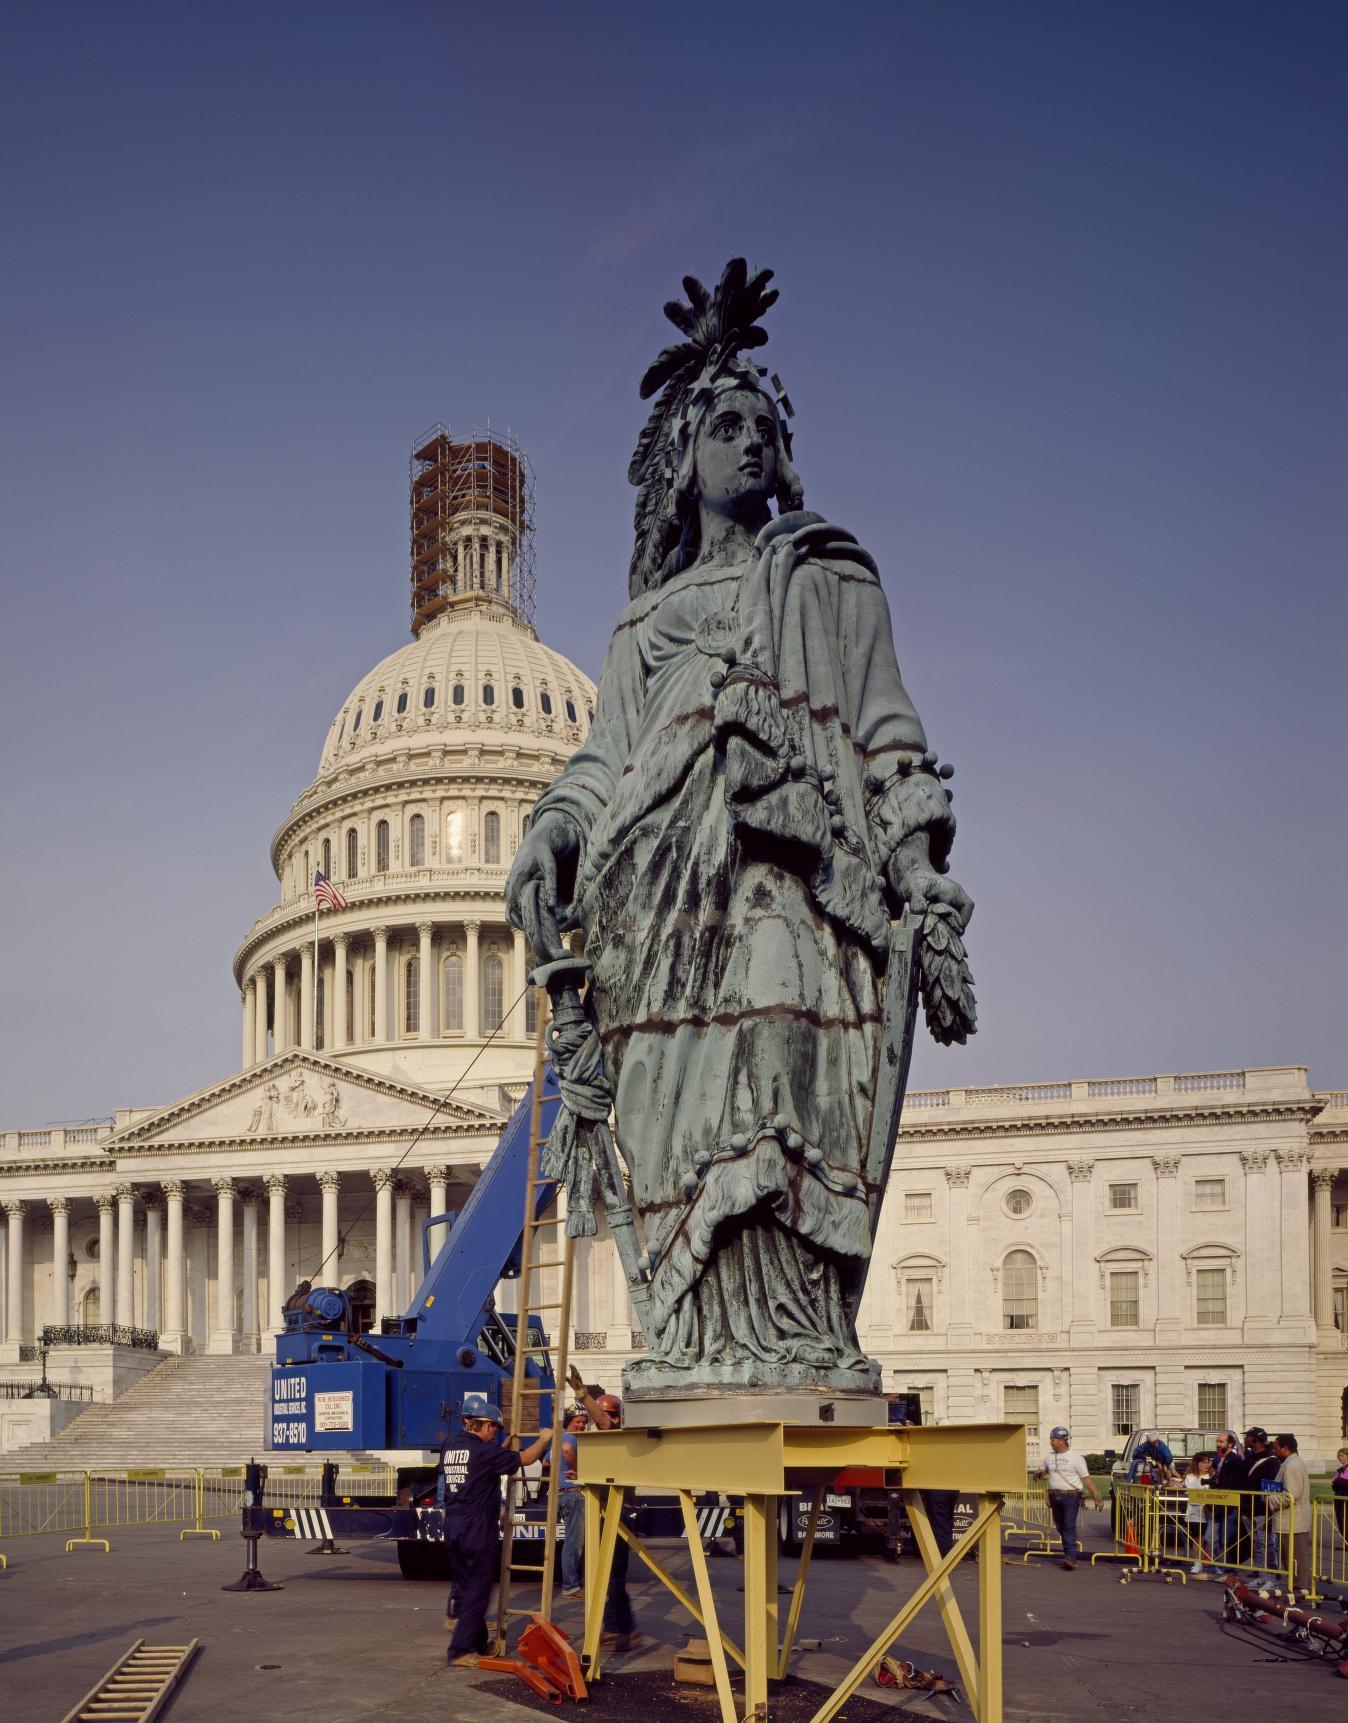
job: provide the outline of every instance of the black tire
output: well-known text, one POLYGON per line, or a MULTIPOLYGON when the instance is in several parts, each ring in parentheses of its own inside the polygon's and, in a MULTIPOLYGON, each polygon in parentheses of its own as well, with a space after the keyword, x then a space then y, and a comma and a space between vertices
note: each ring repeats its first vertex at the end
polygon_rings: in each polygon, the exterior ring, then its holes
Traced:
POLYGON ((796 1534, 796 1517, 795 1510, 797 1497, 784 1497, 779 1499, 778 1528, 779 1552, 791 1555, 798 1554, 802 1546, 796 1534))
POLYGON ((448 1583, 451 1576, 447 1551, 443 1543, 412 1540, 399 1540, 397 1544, 398 1563, 401 1575, 406 1580, 448 1583))

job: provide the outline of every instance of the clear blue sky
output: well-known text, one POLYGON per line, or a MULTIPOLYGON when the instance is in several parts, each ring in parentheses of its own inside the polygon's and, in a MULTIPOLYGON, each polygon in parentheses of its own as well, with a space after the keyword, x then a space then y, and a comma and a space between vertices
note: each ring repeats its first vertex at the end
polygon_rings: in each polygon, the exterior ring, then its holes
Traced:
POLYGON ((807 504, 857 532, 883 567, 905 674, 936 748, 956 762, 957 872, 979 903, 970 936, 983 1028, 966 1052, 919 1047, 913 1081, 923 1086, 1305 1062, 1317 1087, 1348 1086, 1345 1046, 1345 216, 1348 13, 1338 4, 812 4, 24 6, 0 17, 2 726, 3 946, 0 1125, 30 1125, 170 1100, 236 1068, 240 1017, 230 958, 252 919, 275 901, 268 837, 313 774, 329 720, 361 673, 406 637, 406 458, 413 436, 436 418, 490 417, 521 435, 538 471, 541 633, 595 675, 626 586, 638 377, 668 333, 659 309, 686 270, 711 278, 733 252, 778 271, 768 357, 791 389, 807 504))

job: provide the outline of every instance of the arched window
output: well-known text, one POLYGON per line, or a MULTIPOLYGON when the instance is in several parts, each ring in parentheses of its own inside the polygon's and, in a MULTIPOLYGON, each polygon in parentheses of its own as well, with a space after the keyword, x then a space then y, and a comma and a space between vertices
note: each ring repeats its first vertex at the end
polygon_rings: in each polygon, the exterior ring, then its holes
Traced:
POLYGON ((444 1033, 463 1033, 463 962, 460 956, 451 953, 444 960, 442 967, 442 1028, 444 1033))
POLYGON ((81 1323, 87 1327, 97 1327, 101 1321, 101 1293, 98 1285, 94 1285, 84 1294, 81 1304, 81 1323))
POLYGON ((372 962, 367 971, 366 989, 367 993, 367 1037, 372 1043, 376 1038, 376 983, 375 968, 372 962))
POLYGON ((372 723, 378 723, 382 718, 384 707, 384 702, 381 697, 375 704, 372 713, 372 723))
POLYGON ((406 960, 404 967, 404 1032, 410 1036, 419 1033, 420 1019, 420 994, 419 957, 411 957, 406 960))
POLYGON ((356 827, 350 827, 347 831, 345 841, 345 870, 347 879, 353 879, 357 876, 358 856, 358 836, 356 827))
POLYGON ((498 540, 495 546, 495 589, 498 594, 503 592, 503 546, 498 540))
POLYGON ((482 688, 482 702, 485 706, 490 707, 494 705, 495 697, 494 685, 487 681, 482 688))
POLYGON ((408 693, 405 689, 398 693, 395 709, 398 716, 406 713, 408 705, 408 693))
POLYGON ((465 699, 465 688, 462 681, 457 681, 453 684, 452 691, 452 703, 456 706, 463 706, 465 699))
POLYGON ((1010 1330, 1032 1330, 1038 1328, 1038 1287, 1039 1269, 1035 1257, 1026 1250, 1013 1250, 1004 1258, 1001 1273, 1004 1328, 1010 1330))
POLYGON ((315 1049, 321 1051, 325 1045, 324 1020, 325 1016, 326 994, 325 976, 320 973, 317 978, 315 994, 315 1013, 314 1036, 315 1049))
POLYGON ((363 712, 363 708, 357 710, 352 725, 353 736, 358 732, 361 726, 363 712))
POLYGON ((355 1038, 358 1032, 355 1009, 355 980, 353 971, 348 967, 345 978, 345 999, 347 1034, 355 1038))
POLYGON ((501 848, 500 837, 500 815, 494 811, 488 811, 484 817, 483 830, 483 857, 485 865, 499 865, 501 848))
POLYGON ((511 698, 513 707, 518 710, 523 710, 525 705, 524 689, 518 685, 513 685, 511 691, 511 698))
POLYGON ((375 871, 380 874, 389 870, 389 823, 385 820, 379 820, 376 829, 376 850, 375 871))
POLYGON ((423 707, 428 710, 434 708, 436 692, 434 685, 428 685, 423 692, 423 707))
POLYGON ((570 699, 565 700, 565 711, 568 722, 575 725, 578 721, 577 716, 577 711, 574 702, 570 699))
POLYGON ((409 865, 413 867, 421 867, 425 865, 425 819, 419 812, 411 816, 409 824, 409 865))
POLYGON ((546 716, 551 716, 553 712, 553 705, 551 695, 545 690, 540 693, 539 700, 542 713, 546 716))
POLYGON ((321 856, 321 869, 325 876, 331 879, 332 871, 332 847, 330 839, 325 838, 322 843, 321 856))
POLYGON ((445 861, 451 865, 462 865, 464 858, 464 834, 466 822, 464 811, 460 809, 450 810, 446 817, 445 861))
POLYGON ((526 994, 525 1009, 525 1030, 528 1037, 533 1038, 537 1032, 539 1005, 539 989, 531 986, 526 994))
POLYGON ((303 852, 301 890, 308 891, 311 887, 313 882, 312 878, 310 850, 306 847, 303 852))
POLYGON ((484 957, 481 964, 481 1027, 484 1033, 490 1033, 500 1027, 503 1014, 503 965, 500 957, 492 954, 484 957))

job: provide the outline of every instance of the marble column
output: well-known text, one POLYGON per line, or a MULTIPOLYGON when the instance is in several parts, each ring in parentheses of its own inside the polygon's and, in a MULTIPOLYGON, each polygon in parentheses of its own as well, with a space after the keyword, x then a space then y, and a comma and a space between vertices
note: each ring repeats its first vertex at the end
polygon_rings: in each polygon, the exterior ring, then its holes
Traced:
POLYGON ((479 1004, 480 980, 479 937, 481 926, 479 921, 465 922, 466 950, 464 969, 464 1033, 466 1040, 480 1039, 480 1008, 479 1004))
POLYGON ((52 1278, 49 1322, 54 1326, 67 1326, 70 1322, 70 1282, 67 1270, 69 1251, 69 1199, 63 1195, 47 1198, 52 1217, 52 1278))
POLYGON ((1156 1340, 1177 1343, 1182 1329, 1193 1325, 1194 1316, 1183 1308, 1182 1279, 1178 1234, 1178 1200, 1177 1179, 1180 1157, 1176 1155, 1151 1156, 1156 1176, 1158 1308, 1156 1340))
POLYGON ((278 1334, 284 1330, 284 1305, 287 1295, 285 1215, 286 1179, 283 1174, 268 1174, 263 1181, 268 1197, 268 1328, 271 1333, 278 1334))
POLYGON ((289 1043, 286 974, 286 958, 281 956, 272 959, 274 1000, 273 1009, 273 1052, 279 1054, 289 1049, 289 1043))
POLYGON ((512 1039, 522 1040, 526 1037, 525 1020, 526 999, 525 992, 529 970, 527 948, 524 933, 516 928, 513 934, 513 983, 505 1003, 515 1002, 510 1014, 507 1032, 512 1039))
POLYGON ((234 1239, 234 1212, 235 1188, 229 1177, 217 1177, 212 1182, 218 1199, 217 1239, 217 1266, 215 1316, 209 1349, 213 1353, 234 1353, 237 1349, 237 1332, 234 1314, 235 1292, 234 1239))
POLYGON ((314 949, 312 943, 306 941, 301 950, 300 1003, 300 1031, 299 1044, 302 1049, 313 1050, 315 1043, 315 988, 314 949))
POLYGON ((166 1258, 164 1274, 163 1323, 160 1339, 161 1350, 186 1351, 185 1313, 185 1275, 183 1213, 184 1186, 182 1180, 168 1179, 161 1183, 166 1205, 166 1258))
POLYGON ((354 1034, 354 1027, 348 1023, 346 978, 348 967, 348 935, 339 933, 333 939, 333 974, 331 1019, 333 1026, 332 1044, 335 1051, 345 1049, 350 1043, 354 1034))
POLYGON ((395 1257, 393 1301, 395 1307, 394 1314, 403 1314, 410 1295, 410 1280, 412 1273, 412 1243, 411 1220, 412 1188, 403 1180, 399 1179, 395 1181, 395 1257))
POLYGON ((1312 1172, 1313 1204, 1314 1284, 1314 1318, 1318 1328, 1328 1331, 1334 1327, 1332 1234, 1332 1190, 1337 1170, 1329 1167, 1315 1167, 1312 1172))
POLYGON ((7 1290, 5 1320, 5 1347, 10 1361, 17 1362, 23 1334, 24 1234, 25 1205, 21 1199, 4 1199, 3 1206, 7 1219, 7 1290))
POLYGON ((242 1044, 241 1069, 247 1069, 253 1064, 256 1042, 256 1032, 254 1018, 254 991, 250 983, 245 985, 241 993, 242 1011, 242 1044))
MULTIPOLYGON (((1097 1327, 1092 1299, 1095 1282, 1092 1272, 1092 1160, 1069 1160, 1067 1167, 1071 1188, 1071 1242, 1070 1273, 1064 1272, 1064 1316, 1072 1342, 1094 1344, 1097 1327)), ((1069 1260, 1065 1252, 1062 1259, 1065 1271, 1069 1260)))
POLYGON ((254 997, 254 1017, 256 1040, 254 1063, 263 1063, 269 1057, 268 1038, 268 993, 266 973, 264 966, 259 966, 253 975, 252 990, 254 997))
MULTIPOLYGON (((447 1212, 447 1198, 448 1170, 446 1164, 432 1164, 425 1169, 429 1190, 429 1211, 432 1216, 447 1212)), ((433 1260, 443 1246, 448 1233, 448 1225, 442 1224, 432 1228, 429 1237, 429 1245, 433 1260)))
POLYGON ((373 929, 375 948, 375 1032, 373 1040, 383 1042, 389 1039, 388 1017, 389 1005, 389 969, 388 948, 389 930, 387 926, 379 926, 373 929))
POLYGON ((322 1193, 321 1260, 314 1283, 321 1286, 336 1286, 340 1284, 340 1244, 339 1209, 340 1173, 332 1169, 323 1169, 317 1176, 322 1193))
POLYGON ((432 947, 433 923, 429 921, 421 921, 416 924, 419 938, 419 968, 418 975, 419 993, 418 1038, 423 1042, 433 1039, 436 1027, 433 1021, 436 990, 434 986, 435 971, 432 947))
POLYGON ((242 1310, 241 1333, 242 1350, 253 1353, 259 1347, 258 1300, 259 1258, 258 1253, 258 1204, 256 1191, 249 1187, 239 1191, 242 1213, 242 1310))
POLYGON ((1258 1148, 1239 1152, 1245 1173, 1244 1194, 1246 1237, 1244 1259, 1244 1318, 1243 1337, 1247 1343, 1276 1343, 1279 1329, 1279 1254, 1277 1229, 1270 1224, 1269 1149, 1258 1148))
POLYGON ((375 1262, 376 1328, 384 1317, 394 1314, 392 1292, 393 1246, 393 1172, 387 1168, 377 1168, 371 1174, 376 1191, 376 1258, 375 1262))
POLYGON ((134 1191, 130 1184, 120 1184, 115 1189, 118 1205, 117 1234, 116 1305, 115 1322, 125 1326, 135 1326, 134 1299, 134 1191))
POLYGON ((104 1192, 97 1195, 94 1200, 99 1213, 99 1266, 97 1279, 99 1291, 99 1320, 101 1324, 115 1323, 115 1284, 116 1262, 115 1219, 116 1198, 113 1194, 104 1192))
POLYGON ((162 1213, 156 1198, 147 1195, 145 1200, 144 1325, 147 1330, 158 1333, 161 1321, 162 1229, 162 1213))
POLYGON ((972 1326, 969 1303, 969 1273, 968 1208, 970 1168, 967 1164, 946 1165, 945 1175, 949 1188, 949 1274, 950 1296, 948 1336, 951 1345, 968 1346, 972 1341, 972 1326))
POLYGON ((1307 1271, 1309 1226, 1307 1179, 1310 1151, 1302 1146, 1275 1151, 1280 1173, 1280 1204, 1282 1259, 1282 1285, 1281 1308, 1284 1321, 1309 1321, 1311 1314, 1311 1296, 1310 1277, 1307 1271))

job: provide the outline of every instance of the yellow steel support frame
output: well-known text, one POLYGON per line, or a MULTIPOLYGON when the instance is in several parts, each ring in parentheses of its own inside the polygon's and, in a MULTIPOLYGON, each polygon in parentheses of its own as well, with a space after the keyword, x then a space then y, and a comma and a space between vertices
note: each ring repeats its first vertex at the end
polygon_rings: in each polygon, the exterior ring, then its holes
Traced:
POLYGON ((617 1543, 621 1536, 707 1633, 722 1723, 767 1723, 770 1681, 785 1678, 800 1621, 825 1476, 852 1464, 881 1465, 904 1498, 927 1576, 816 1713, 811 1723, 833 1720, 922 1607, 935 1601, 977 1723, 1003 1723, 1000 1505, 1004 1494, 1024 1476, 1022 1426, 967 1426, 917 1431, 761 1426, 587 1433, 578 1444, 586 1513, 587 1581, 582 1661, 588 1682, 600 1679, 603 1611, 617 1543), (696 1518, 695 1493, 718 1485, 744 1499, 745 1634, 743 1652, 722 1632, 696 1518), (677 1488, 697 1593, 695 1602, 621 1521, 622 1507, 633 1487, 677 1488), (777 1581, 777 1504, 802 1484, 813 1489, 810 1519, 780 1645, 777 1581), (921 1489, 957 1487, 960 1479, 976 1483, 980 1507, 973 1524, 947 1555, 941 1557, 922 1502, 921 1489), (979 1557, 979 1642, 976 1650, 950 1584, 950 1573, 975 1549, 979 1557), (729 1666, 731 1657, 745 1670, 743 1701, 737 1704, 729 1666))

